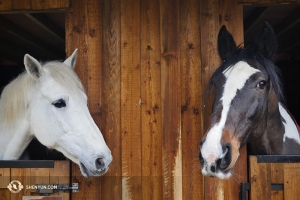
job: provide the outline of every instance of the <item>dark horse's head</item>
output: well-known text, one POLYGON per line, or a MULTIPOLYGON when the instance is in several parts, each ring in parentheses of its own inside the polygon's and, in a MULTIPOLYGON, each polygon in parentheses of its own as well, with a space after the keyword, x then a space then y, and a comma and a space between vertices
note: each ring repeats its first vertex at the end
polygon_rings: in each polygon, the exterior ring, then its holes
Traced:
MULTIPOLYGON (((215 97, 212 115, 210 121, 210 127, 200 142, 200 150, 199 159, 203 166, 202 171, 203 175, 214 176, 223 179, 229 178, 231 174, 239 155, 239 149, 247 142, 252 143, 255 153, 264 154, 281 153, 283 142, 282 136, 284 132, 284 126, 282 126, 281 117, 278 106, 282 100, 282 93, 280 80, 276 72, 276 68, 272 61, 275 56, 277 46, 275 34, 271 26, 265 22, 263 29, 257 36, 254 45, 246 48, 237 47, 232 36, 227 30, 225 26, 221 27, 218 37, 218 49, 222 62, 220 67, 215 71, 210 80, 209 87, 215 87, 215 97), (281 137, 277 139, 279 142, 275 144, 258 142, 263 138, 267 128, 271 130, 276 128, 281 130, 281 137), (271 123, 269 118, 274 118, 271 123)), ((280 137, 275 135, 271 137, 280 137)))

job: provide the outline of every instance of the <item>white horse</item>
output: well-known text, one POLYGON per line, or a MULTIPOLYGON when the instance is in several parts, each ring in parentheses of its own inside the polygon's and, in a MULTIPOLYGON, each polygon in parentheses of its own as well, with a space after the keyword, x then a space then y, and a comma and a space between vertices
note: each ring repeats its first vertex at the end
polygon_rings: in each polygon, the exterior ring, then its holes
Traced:
POLYGON ((23 57, 26 71, 20 75, 5 87, 1 95, 0 104, 0 160, 15 160, 19 159, 21 155, 32 139, 35 137, 46 147, 62 152, 65 156, 80 166, 81 173, 86 177, 102 175, 107 171, 112 160, 111 152, 107 146, 101 133, 91 116, 87 106, 87 98, 82 85, 74 70, 77 54, 77 48, 71 56, 63 62, 52 61, 42 65, 34 58, 27 54, 23 57))

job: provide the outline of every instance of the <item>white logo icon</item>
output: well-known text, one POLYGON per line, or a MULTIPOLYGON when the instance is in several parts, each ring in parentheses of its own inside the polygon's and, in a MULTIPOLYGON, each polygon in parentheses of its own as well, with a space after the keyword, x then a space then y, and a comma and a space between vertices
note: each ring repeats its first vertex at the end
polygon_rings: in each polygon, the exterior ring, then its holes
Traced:
POLYGON ((7 187, 12 193, 18 193, 24 188, 22 184, 20 184, 22 183, 16 180, 14 180, 10 182, 7 187))

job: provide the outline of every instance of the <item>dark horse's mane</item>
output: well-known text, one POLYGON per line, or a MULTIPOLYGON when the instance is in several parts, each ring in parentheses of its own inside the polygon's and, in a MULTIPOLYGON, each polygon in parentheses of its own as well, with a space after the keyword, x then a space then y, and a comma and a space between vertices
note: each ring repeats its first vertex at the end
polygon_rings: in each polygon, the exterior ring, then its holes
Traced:
POLYGON ((272 85, 279 102, 284 103, 284 98, 281 79, 280 78, 280 71, 275 65, 273 62, 266 58, 258 51, 256 47, 252 46, 251 46, 244 48, 240 47, 242 46, 238 46, 235 52, 224 61, 223 62, 219 68, 214 72, 210 79, 207 90, 207 94, 209 94, 214 85, 215 87, 217 82, 223 75, 223 71, 228 69, 234 66, 237 62, 242 61, 246 61, 252 59, 256 59, 259 64, 263 66, 266 71, 269 75, 272 85))

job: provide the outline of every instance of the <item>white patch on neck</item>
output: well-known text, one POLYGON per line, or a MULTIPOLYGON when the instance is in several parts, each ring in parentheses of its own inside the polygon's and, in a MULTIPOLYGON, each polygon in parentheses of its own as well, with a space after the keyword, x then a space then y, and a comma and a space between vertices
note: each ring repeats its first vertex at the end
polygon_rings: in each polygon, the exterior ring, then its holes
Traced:
POLYGON ((223 73, 227 80, 224 86, 223 97, 221 98, 222 102, 223 108, 220 121, 213 126, 209 131, 207 135, 206 140, 201 149, 201 153, 203 157, 206 161, 208 165, 209 165, 222 156, 222 147, 220 143, 222 133, 230 107, 232 101, 236 95, 237 91, 243 88, 245 84, 249 77, 255 73, 259 72, 259 70, 252 67, 244 61, 240 61, 233 66, 223 71, 223 73))
POLYGON ((283 122, 283 123, 285 127, 285 132, 283 138, 283 142, 285 142, 285 138, 288 137, 288 138, 293 139, 299 144, 300 144, 300 140, 298 130, 294 121, 288 112, 283 107, 279 102, 279 110, 282 117, 284 118, 285 122, 283 122))

